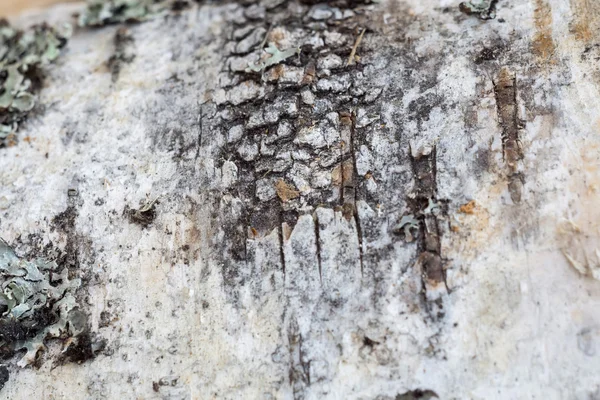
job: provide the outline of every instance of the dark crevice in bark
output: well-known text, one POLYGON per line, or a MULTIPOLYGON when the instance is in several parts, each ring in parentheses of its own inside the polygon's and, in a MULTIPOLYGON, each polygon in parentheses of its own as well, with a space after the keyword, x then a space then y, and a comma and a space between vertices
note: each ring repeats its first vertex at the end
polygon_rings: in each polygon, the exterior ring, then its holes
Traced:
MULTIPOLYGON (((249 258, 248 257, 248 239, 249 241, 248 229, 242 229, 243 231, 243 244, 244 256, 243 260, 246 265, 247 266, 249 258)), ((251 227, 251 218, 250 213, 246 209, 245 216, 244 227, 251 227)))
POLYGON ((313 215, 315 230, 315 236, 316 252, 318 266, 319 276, 319 278, 322 285, 322 268, 321 251, 320 228, 319 221, 316 211, 313 215))
POLYGON ((438 225, 441 221, 436 213, 443 214, 445 205, 437 199, 437 191, 436 176, 437 172, 436 157, 436 148, 434 147, 429 153, 412 156, 411 150, 411 160, 416 182, 415 196, 407 202, 413 213, 419 220, 419 256, 417 260, 422 269, 422 283, 425 294, 428 288, 443 284, 447 291, 446 272, 444 266, 444 261, 441 254, 441 245, 438 225), (440 209, 435 212, 434 207, 440 209))
MULTIPOLYGON (((353 128, 352 114, 347 112, 339 112, 340 128, 340 171, 341 175, 340 198, 340 204, 345 210, 350 208, 345 204, 353 205, 355 197, 353 192, 354 190, 354 172, 353 170, 355 165, 354 161, 352 139, 352 126, 353 128)), ((348 220, 348 215, 345 215, 348 220)))
POLYGON ((361 271, 361 277, 364 276, 364 262, 363 237, 361 223, 357 208, 355 206, 354 213, 354 218, 356 226, 357 236, 359 248, 359 259, 361 271))
POLYGON ((310 361, 308 362, 305 361, 303 345, 303 336, 300 334, 298 338, 299 361, 301 367, 307 384, 309 387, 311 383, 310 380, 310 361))
POLYGON ((516 75, 506 67, 501 69, 493 83, 499 120, 501 126, 502 132, 503 158, 507 168, 507 173, 508 187, 512 201, 515 203, 520 203, 522 194, 522 190, 524 177, 518 170, 519 163, 523 156, 520 144, 519 136, 519 132, 521 128, 521 123, 518 117, 517 90, 516 75))
POLYGON ((196 161, 199 158, 202 145, 203 127, 203 105, 199 106, 198 127, 198 134, 197 145, 197 149, 195 157, 196 161))
POLYGON ((126 27, 121 27, 116 32, 114 40, 114 53, 109 59, 107 64, 111 74, 111 78, 113 83, 118 81, 121 70, 124 65, 131 63, 134 59, 135 55, 131 49, 135 40, 126 27))
POLYGON ((354 197, 353 216, 355 221, 359 251, 359 259, 361 271, 361 276, 364 276, 364 267, 363 260, 364 262, 363 247, 363 239, 361 223, 357 208, 358 200, 358 181, 357 162, 356 157, 357 147, 356 143, 357 139, 356 124, 356 112, 352 112, 351 119, 351 123, 350 150, 352 159, 353 171, 352 171, 354 186, 354 197))
POLYGON ((83 203, 77 190, 75 189, 70 189, 68 194, 66 210, 55 216, 52 222, 52 231, 57 230, 64 236, 66 242, 63 255, 58 261, 59 265, 66 265, 71 271, 79 270, 80 266, 79 247, 80 238, 77 232, 76 226, 76 222, 79 215, 79 209, 83 203))
POLYGON ((292 389, 294 399, 302 399, 307 386, 310 384, 309 371, 309 364, 303 361, 302 336, 299 331, 298 322, 293 318, 288 329, 288 344, 290 356, 290 363, 288 373, 289 382, 292 389))
POLYGON ((284 224, 283 212, 280 212, 279 217, 278 231, 279 241, 279 251, 281 267, 282 267, 283 277, 283 278, 285 282, 286 274, 286 267, 285 258, 284 245, 284 241, 283 222, 284 224))

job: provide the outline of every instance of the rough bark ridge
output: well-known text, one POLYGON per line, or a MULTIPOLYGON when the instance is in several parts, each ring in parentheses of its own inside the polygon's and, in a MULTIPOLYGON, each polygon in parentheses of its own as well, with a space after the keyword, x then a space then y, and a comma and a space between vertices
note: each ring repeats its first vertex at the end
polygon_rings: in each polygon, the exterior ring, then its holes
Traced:
POLYGON ((585 0, 523 0, 494 2, 496 19, 484 20, 461 12, 457 2, 422 0, 367 2, 262 0, 201 4, 147 23, 77 31, 51 73, 34 113, 21 128, 19 144, 0 151, 0 233, 23 257, 56 257, 83 279, 78 299, 89 315, 91 342, 107 341, 100 353, 82 351, 81 364, 63 363, 59 354, 65 343, 51 340, 33 368, 18 370, 9 359, 10 378, 2 392, 7 398, 57 398, 66 393, 75 398, 359 398, 364 399, 457 398, 594 398, 600 395, 598 343, 600 339, 600 256, 598 252, 599 124, 598 7, 585 0), (298 48, 302 51, 261 72, 246 71, 271 43, 280 51, 298 48))

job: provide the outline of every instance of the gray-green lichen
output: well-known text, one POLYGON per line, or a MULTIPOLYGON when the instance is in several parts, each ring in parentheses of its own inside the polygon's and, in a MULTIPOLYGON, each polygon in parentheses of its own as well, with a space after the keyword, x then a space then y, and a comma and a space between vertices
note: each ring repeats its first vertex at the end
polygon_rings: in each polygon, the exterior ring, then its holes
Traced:
POLYGON ((0 20, 0 146, 7 144, 17 131, 19 124, 35 106, 35 92, 41 86, 42 76, 42 68, 56 59, 60 55, 60 50, 65 44, 70 32, 67 26, 62 32, 57 30, 45 24, 37 25, 26 31, 22 31, 12 28, 6 20, 0 20))
POLYGON ((99 26, 130 21, 142 21, 152 18, 167 9, 172 1, 166 0, 88 0, 87 9, 79 16, 79 26, 99 26))
POLYGON ((397 232, 403 230, 405 237, 406 242, 412 242, 414 239, 412 231, 419 229, 419 221, 415 218, 413 214, 403 215, 398 225, 393 230, 397 232))
POLYGON ((60 270, 56 263, 40 259, 32 261, 21 260, 6 242, 0 239, 0 311, 0 348, 2 354, 9 355, 16 351, 25 349, 26 353, 18 363, 19 366, 24 367, 34 362, 38 351, 43 348, 45 339, 63 337, 76 337, 84 331, 86 324, 85 318, 79 310, 74 294, 81 284, 81 279, 69 279, 67 268, 60 270))
POLYGON ((469 0, 471 1, 462 2, 459 6, 461 11, 469 15, 477 15, 484 20, 493 19, 496 17, 495 6, 498 0, 469 0))
POLYGON ((268 47, 265 50, 267 57, 257 63, 250 63, 247 68, 245 72, 260 72, 271 66, 278 64, 283 61, 291 57, 296 54, 298 54, 300 50, 296 48, 293 48, 282 51, 278 49, 274 43, 269 43, 268 47))
POLYGON ((438 213, 441 209, 440 205, 431 199, 428 199, 428 204, 427 208, 423 211, 423 214, 432 214, 434 215, 438 213))

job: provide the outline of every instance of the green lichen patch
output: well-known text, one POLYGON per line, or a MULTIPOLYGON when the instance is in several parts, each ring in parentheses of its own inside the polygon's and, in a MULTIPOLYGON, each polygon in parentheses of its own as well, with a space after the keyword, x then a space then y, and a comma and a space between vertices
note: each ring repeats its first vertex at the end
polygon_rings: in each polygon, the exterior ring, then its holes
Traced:
POLYGON ((79 26, 101 26, 111 24, 126 22, 138 22, 154 18, 169 9, 180 9, 183 2, 171 0, 88 0, 88 4, 86 10, 79 16, 79 26))
POLYGON ((60 55, 60 50, 65 44, 70 33, 68 29, 59 31, 45 24, 37 25, 26 31, 22 31, 11 27, 7 20, 0 20, 0 147, 11 143, 19 125, 33 108, 35 104, 35 94, 40 87, 43 79, 43 67, 54 61, 60 55))
POLYGON ((480 19, 487 20, 496 18, 495 6, 498 0, 470 0, 459 4, 460 10, 465 13, 469 15, 478 15, 480 19))
POLYGON ((56 263, 40 259, 29 261, 20 259, 6 242, 0 239, 0 355, 11 356, 17 351, 25 349, 26 353, 18 363, 22 368, 35 362, 38 351, 44 348, 45 341, 50 338, 75 338, 86 331, 87 319, 80 309, 74 296, 81 283, 80 279, 70 279, 67 268, 60 269, 56 263))
POLYGON ((298 54, 300 50, 296 48, 293 48, 282 51, 278 49, 274 43, 269 43, 268 47, 264 50, 267 55, 257 63, 250 63, 247 68, 245 72, 261 72, 270 67, 271 66, 278 64, 291 57, 294 55, 298 54))
POLYGON ((406 242, 411 242, 414 240, 413 231, 420 229, 419 228, 419 220, 416 219, 413 214, 407 214, 409 215, 404 215, 398 225, 394 228, 394 232, 399 232, 403 231, 405 238, 406 242))

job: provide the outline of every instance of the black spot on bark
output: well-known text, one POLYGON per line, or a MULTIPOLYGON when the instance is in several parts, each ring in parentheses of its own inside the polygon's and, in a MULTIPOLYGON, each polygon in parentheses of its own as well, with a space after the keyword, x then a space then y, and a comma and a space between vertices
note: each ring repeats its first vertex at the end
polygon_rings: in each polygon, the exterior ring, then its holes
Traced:
POLYGON ((300 3, 310 5, 314 5, 320 3, 324 3, 324 2, 333 7, 349 8, 353 8, 357 7, 361 5, 373 4, 375 2, 372 0, 329 0, 325 1, 321 0, 300 0, 300 3))
POLYGON ((429 400, 435 398, 440 398, 434 391, 428 390, 415 389, 396 396, 396 400, 429 400))
POLYGON ((133 38, 126 27, 120 27, 115 34, 114 43, 115 48, 113 54, 109 59, 107 63, 111 74, 112 81, 116 83, 123 65, 130 63, 134 60, 135 56, 131 51, 131 47, 133 43, 133 38))
POLYGON ((9 372, 7 367, 3 365, 1 366, 0 367, 0 390, 3 388, 8 381, 9 379, 9 372))
POLYGON ((74 362, 80 364, 96 357, 106 346, 106 340, 96 338, 90 333, 85 333, 75 338, 76 342, 68 347, 64 354, 64 361, 74 362))
POLYGON ((131 223, 135 223, 141 225, 144 229, 151 225, 156 217, 156 211, 155 207, 156 201, 155 201, 148 205, 143 206, 139 209, 132 209, 128 207, 130 206, 126 206, 122 214, 128 217, 131 223))
POLYGON ((507 50, 505 46, 501 45, 496 45, 489 47, 485 47, 476 55, 474 60, 475 64, 481 64, 488 61, 494 61, 499 59, 506 50, 507 50))
POLYGON ((3 344, 0 347, 0 357, 5 359, 10 358, 15 354, 15 344, 20 341, 30 339, 37 335, 41 330, 57 321, 58 317, 49 306, 46 306, 35 310, 31 317, 25 319, 19 320, 11 318, 4 318, 0 319, 0 342, 3 344))
POLYGON ((443 105, 444 99, 440 96, 436 94, 432 93, 428 93, 421 97, 410 102, 408 108, 409 111, 412 115, 417 121, 420 128, 422 122, 430 120, 429 119, 431 111, 435 108, 443 105))
POLYGON ((68 199, 68 204, 66 210, 56 215, 52 221, 52 231, 56 230, 61 233, 66 237, 66 243, 62 257, 56 262, 60 265, 66 266, 70 269, 79 269, 79 245, 80 239, 78 236, 76 229, 76 222, 78 215, 78 209, 82 203, 80 197, 76 192, 73 197, 70 192, 68 199))
POLYGON ((370 337, 365 336, 363 339, 363 345, 371 348, 375 346, 376 345, 380 344, 380 342, 378 342, 369 338, 370 337))

